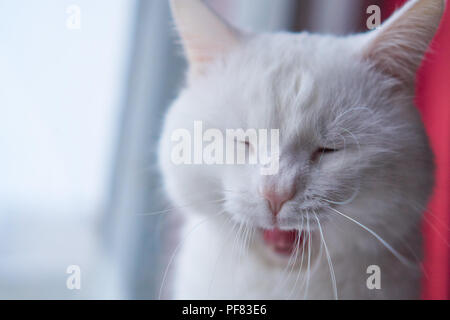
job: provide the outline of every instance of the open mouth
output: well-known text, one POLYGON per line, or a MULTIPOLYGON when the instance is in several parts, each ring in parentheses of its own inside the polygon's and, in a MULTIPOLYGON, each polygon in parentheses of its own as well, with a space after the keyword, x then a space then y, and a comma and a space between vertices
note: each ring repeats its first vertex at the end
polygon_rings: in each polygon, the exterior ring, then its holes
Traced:
POLYGON ((290 255, 295 251, 297 247, 301 247, 303 243, 304 239, 303 232, 299 232, 298 230, 282 230, 275 228, 276 229, 263 230, 263 237, 266 244, 268 246, 277 253, 283 255, 290 255))

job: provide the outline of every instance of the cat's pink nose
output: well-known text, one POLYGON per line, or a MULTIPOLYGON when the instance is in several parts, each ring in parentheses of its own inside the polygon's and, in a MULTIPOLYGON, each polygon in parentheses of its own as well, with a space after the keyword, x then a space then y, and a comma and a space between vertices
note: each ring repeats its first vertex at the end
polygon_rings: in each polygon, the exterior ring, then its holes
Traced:
POLYGON ((293 189, 278 191, 276 191, 272 189, 264 189, 263 194, 264 198, 268 201, 269 205, 271 211, 274 216, 277 216, 281 209, 284 204, 285 203, 293 198, 295 194, 295 190, 293 189))

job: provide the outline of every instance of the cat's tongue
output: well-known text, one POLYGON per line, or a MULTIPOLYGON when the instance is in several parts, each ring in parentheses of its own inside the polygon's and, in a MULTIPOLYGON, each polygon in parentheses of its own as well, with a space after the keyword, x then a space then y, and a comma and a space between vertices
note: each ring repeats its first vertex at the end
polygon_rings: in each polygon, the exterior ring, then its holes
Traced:
POLYGON ((290 255, 294 250, 296 246, 301 243, 302 239, 301 234, 298 240, 299 235, 298 231, 294 230, 285 231, 278 229, 272 229, 270 230, 264 230, 264 239, 266 244, 272 248, 275 252, 286 255, 290 255))

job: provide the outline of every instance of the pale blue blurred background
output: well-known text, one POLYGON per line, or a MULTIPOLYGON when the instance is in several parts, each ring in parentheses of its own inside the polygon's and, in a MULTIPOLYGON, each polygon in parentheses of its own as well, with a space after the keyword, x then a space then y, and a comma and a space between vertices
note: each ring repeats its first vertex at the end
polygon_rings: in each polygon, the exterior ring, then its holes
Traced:
MULTIPOLYGON (((148 217, 139 214, 164 209, 161 185, 155 166, 155 146, 165 110, 181 85, 185 65, 177 41, 166 0, 0 0, 0 298, 5 299, 73 299, 156 298, 159 291, 161 277, 173 248, 174 239, 167 237, 173 227, 163 216, 148 217), (69 290, 66 286, 68 265, 79 265, 81 270, 81 290, 69 290), (72 14, 66 10, 73 4, 80 9, 80 29, 72 29, 66 25, 72 14)), ((335 12, 359 8, 354 0, 331 1, 321 0, 210 0, 213 7, 238 27, 258 31, 300 29, 346 33, 359 23, 335 12)))
POLYGON ((0 240, 0 298, 63 297, 79 295, 84 298, 97 297, 119 297, 114 265, 110 263, 97 238, 97 224, 107 201, 122 104, 125 96, 127 73, 136 2, 131 0, 100 1, 94 0, 75 1, 81 9, 81 30, 73 30, 66 27, 66 20, 70 17, 66 10, 73 1, 55 0, 0 0, 0 240), (82 272, 82 291, 70 291, 65 287, 66 267, 72 264, 80 265, 82 272))

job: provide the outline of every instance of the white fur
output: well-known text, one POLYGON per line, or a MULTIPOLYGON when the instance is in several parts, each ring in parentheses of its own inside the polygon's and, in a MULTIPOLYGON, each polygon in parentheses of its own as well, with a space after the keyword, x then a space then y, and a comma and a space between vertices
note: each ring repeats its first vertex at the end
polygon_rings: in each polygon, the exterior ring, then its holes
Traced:
MULTIPOLYGON (((225 31, 228 41, 231 34, 237 38, 212 59, 196 59, 194 55, 189 55, 191 65, 203 67, 190 69, 190 80, 168 112, 160 146, 160 163, 167 193, 174 204, 180 207, 186 221, 175 263, 176 269, 172 298, 203 299, 207 298, 282 299, 329 299, 334 297, 329 265, 315 215, 320 219, 325 242, 334 268, 339 299, 388 298, 420 298, 421 216, 433 186, 433 161, 425 132, 413 102, 412 70, 404 71, 406 67, 417 68, 442 14, 442 1, 414 1, 388 22, 387 26, 413 19, 410 34, 406 30, 392 38, 392 28, 382 28, 372 33, 339 38, 321 35, 284 33, 238 36, 219 24, 214 15, 209 16, 210 25, 188 24, 200 6, 202 14, 207 14, 199 0, 190 0, 194 5, 192 10, 185 6, 176 12, 184 17, 180 33, 196 34, 195 44, 184 38, 184 46, 199 46, 186 51, 208 50, 211 34, 217 32, 217 40, 225 31), (173 144, 170 138, 173 131, 180 128, 191 129, 195 120, 202 120, 206 128, 255 128, 280 129, 280 172, 274 176, 260 176, 258 166, 242 165, 238 166, 174 165, 170 159, 173 144), (277 256, 263 243, 261 229, 274 227, 267 203, 258 191, 263 184, 282 185, 295 182, 297 192, 294 198, 286 203, 278 216, 280 226, 285 229, 297 229, 311 235, 311 266, 308 278, 307 249, 303 251, 303 265, 300 269, 301 252, 297 257, 295 266, 286 268, 289 259, 277 256), (399 63, 399 69, 392 62, 387 69, 379 66, 390 61, 391 50, 379 50, 376 55, 367 54, 376 42, 396 40, 403 41, 399 49, 404 49, 404 43, 422 49, 421 55, 408 56, 408 51, 396 56, 416 63, 399 63), (373 230, 409 262, 403 264, 370 233, 330 208, 335 209, 373 230), (366 268, 377 264, 381 269, 381 290, 368 290, 366 268), (313 151, 322 146, 339 149, 336 153, 325 154, 316 162, 310 162, 313 151), (432 31, 417 33, 414 28, 421 28, 432 31), (309 217, 309 230, 305 218, 309 217)), ((173 0, 172 5, 176 9, 181 0, 173 0)))

